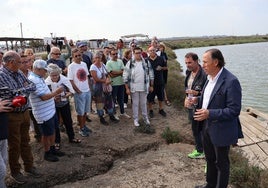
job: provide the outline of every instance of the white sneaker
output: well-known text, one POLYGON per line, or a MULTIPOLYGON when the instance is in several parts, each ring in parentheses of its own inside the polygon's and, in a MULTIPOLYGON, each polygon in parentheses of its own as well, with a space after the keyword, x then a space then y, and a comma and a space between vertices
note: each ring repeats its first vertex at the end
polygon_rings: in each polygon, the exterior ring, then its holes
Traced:
POLYGON ((114 115, 114 116, 116 120, 120 120, 118 116, 114 115))
POLYGON ((144 121, 146 125, 150 125, 150 122, 148 118, 144 118, 144 121))
POLYGON ((130 119, 132 117, 130 116, 125 112, 126 113, 120 114, 120 116, 124 116, 126 118, 130 119))
POLYGON ((119 105, 117 104, 115 104, 116 109, 119 105))
POLYGON ((127 104, 125 102, 124 104, 124 109, 128 108, 127 107, 127 104))
POLYGON ((140 125, 138 121, 139 120, 134 120, 134 124, 136 127, 140 126, 140 125))

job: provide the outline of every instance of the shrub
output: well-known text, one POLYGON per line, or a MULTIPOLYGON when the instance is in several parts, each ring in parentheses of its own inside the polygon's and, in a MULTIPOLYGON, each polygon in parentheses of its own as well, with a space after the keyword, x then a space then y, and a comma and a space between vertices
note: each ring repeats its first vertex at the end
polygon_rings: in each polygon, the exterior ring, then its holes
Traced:
POLYGON ((180 142, 181 140, 181 136, 180 136, 178 131, 173 131, 168 127, 167 126, 161 135, 161 137, 165 139, 167 144, 176 143, 180 142))
POLYGON ((135 127, 134 131, 136 132, 148 134, 153 134, 155 133, 155 129, 153 128, 151 127, 153 126, 146 125, 144 121, 140 119, 139 122, 140 126, 136 127, 135 127))
POLYGON ((166 88, 167 95, 169 100, 173 102, 171 103, 176 107, 182 108, 185 95, 184 86, 184 80, 185 78, 183 74, 181 74, 182 70, 180 64, 175 60, 176 56, 174 52, 169 48, 167 46, 166 51, 169 59, 168 62, 168 78, 166 88))
POLYGON ((231 164, 230 173, 230 183, 240 188, 245 188, 243 187, 252 188, 263 188, 267 187, 268 183, 268 174, 267 170, 265 171, 256 166, 252 166, 248 164, 248 159, 243 156, 241 151, 237 151, 231 150, 230 155, 231 164))
POLYGON ((41 54, 40 53, 41 59, 46 60, 47 60, 47 54, 45 53, 41 54))

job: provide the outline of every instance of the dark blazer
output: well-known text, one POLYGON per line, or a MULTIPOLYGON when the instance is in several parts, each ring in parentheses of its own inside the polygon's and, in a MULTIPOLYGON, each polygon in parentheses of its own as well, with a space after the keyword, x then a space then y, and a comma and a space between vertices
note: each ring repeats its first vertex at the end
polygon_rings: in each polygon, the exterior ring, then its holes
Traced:
MULTIPOLYGON (((209 110, 209 115, 208 119, 204 121, 205 125, 205 129, 207 129, 211 139, 212 143, 216 146, 228 146, 237 143, 238 139, 243 137, 241 126, 239 119, 239 115, 241 110, 241 101, 242 97, 241 88, 240 84, 237 78, 231 73, 227 69, 223 68, 223 70, 217 81, 217 82, 212 92, 208 105, 207 109, 209 110)), ((201 100, 201 106, 203 99, 203 93, 202 91, 201 100)), ((204 87, 204 91, 207 84, 207 82, 204 87)))
MULTIPOLYGON (((193 81, 191 89, 197 91, 198 91, 198 96, 200 96, 207 79, 207 76, 202 67, 199 64, 199 68, 200 68, 193 81)), ((190 71, 186 70, 186 76, 184 84, 185 86, 185 90, 188 86, 188 81, 192 71, 190 71)))

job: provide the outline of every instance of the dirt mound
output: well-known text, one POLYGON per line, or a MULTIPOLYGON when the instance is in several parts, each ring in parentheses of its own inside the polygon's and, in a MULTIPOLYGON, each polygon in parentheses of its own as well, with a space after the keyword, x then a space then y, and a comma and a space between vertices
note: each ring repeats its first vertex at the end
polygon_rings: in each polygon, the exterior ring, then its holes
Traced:
MULTIPOLYGON (((151 123, 155 130, 155 134, 145 134, 134 131, 133 119, 120 118, 120 122, 116 124, 110 122, 110 126, 104 126, 100 124, 96 114, 90 114, 92 122, 86 124, 94 131, 89 137, 81 137, 78 134, 78 127, 74 125, 76 136, 83 141, 79 144, 70 144, 65 133, 61 133, 62 139, 61 150, 65 152, 65 156, 61 157, 59 162, 54 163, 48 162, 43 160, 43 147, 33 139, 31 143, 34 155, 36 167, 40 170, 43 175, 41 178, 33 178, 29 177, 28 183, 19 187, 123 187, 192 187, 197 184, 204 183, 204 160, 192 160, 187 158, 187 154, 193 149, 192 140, 192 135, 185 112, 176 110, 172 107, 166 107, 167 117, 163 119, 160 114, 156 113, 158 110, 155 105, 155 118, 151 119, 151 123), (178 144, 166 145, 165 140, 161 138, 161 134, 166 127, 179 131, 183 138, 183 142, 189 144, 178 144)), ((8 185, 12 187, 18 186, 8 178, 8 185)), ((130 106, 125 112, 131 114, 130 106)), ((74 122, 77 119, 73 118, 74 122)))

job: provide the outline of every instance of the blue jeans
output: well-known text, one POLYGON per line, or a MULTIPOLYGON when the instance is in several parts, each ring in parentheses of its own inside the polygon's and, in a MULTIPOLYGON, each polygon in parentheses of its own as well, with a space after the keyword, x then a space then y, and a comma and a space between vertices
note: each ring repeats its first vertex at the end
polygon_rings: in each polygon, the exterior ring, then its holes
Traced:
POLYGON ((6 170, 8 158, 7 144, 8 146, 7 141, 7 139, 3 139, 5 140, 0 140, 0 186, 1 188, 5 188, 6 187, 5 183, 5 179, 7 168, 6 170))
POLYGON ((90 112, 91 97, 91 93, 89 90, 88 92, 84 92, 77 94, 79 93, 75 93, 74 96, 75 107, 77 115, 82 116, 86 113, 90 112))
POLYGON ((111 86, 113 87, 112 94, 113 99, 114 103, 117 101, 120 108, 120 113, 123 114, 124 112, 124 90, 125 86, 123 85, 120 85, 116 86, 111 86))

